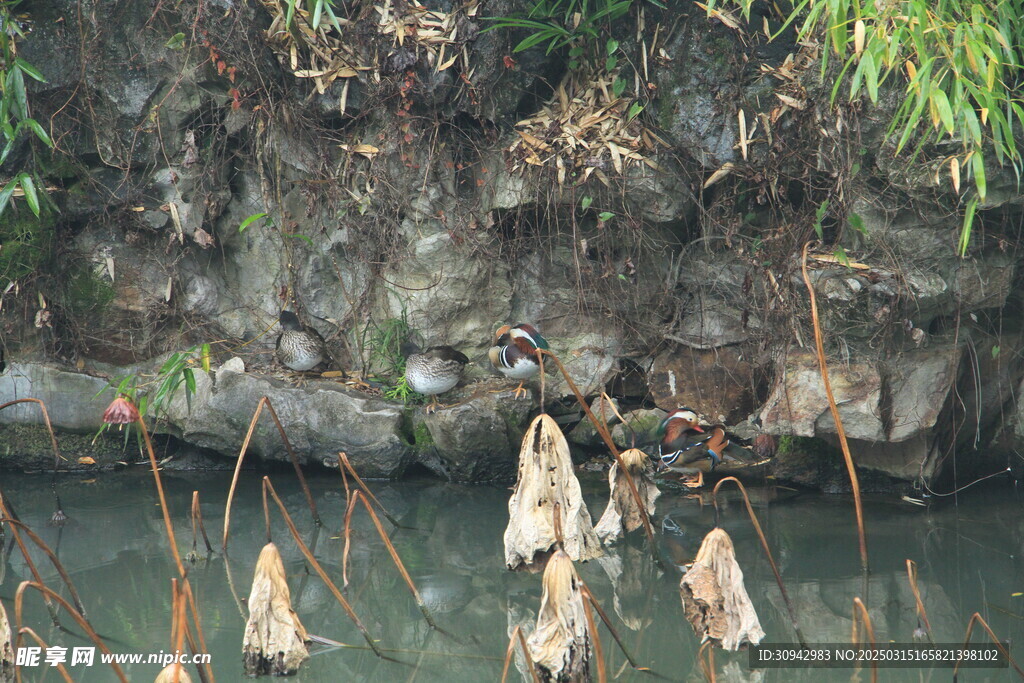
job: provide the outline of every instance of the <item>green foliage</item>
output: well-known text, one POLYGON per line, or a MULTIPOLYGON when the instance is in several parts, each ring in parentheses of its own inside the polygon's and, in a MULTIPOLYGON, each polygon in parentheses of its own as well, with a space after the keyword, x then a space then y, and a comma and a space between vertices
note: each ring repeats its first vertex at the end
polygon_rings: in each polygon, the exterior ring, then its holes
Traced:
MULTIPOLYGON (((570 68, 575 68, 583 58, 597 59, 602 51, 598 49, 601 37, 608 34, 612 25, 626 15, 634 4, 634 0, 534 0, 524 14, 516 16, 486 18, 496 23, 484 30, 492 30, 502 28, 527 30, 531 33, 514 47, 515 53, 546 43, 546 54, 563 47, 569 46, 570 68)), ((618 47, 618 41, 608 38, 604 46, 606 70, 611 71, 617 63, 614 53, 618 47)), ((646 0, 655 6, 665 7, 659 0, 646 0)))
POLYGON ((405 359, 401 352, 401 347, 411 336, 412 330, 408 323, 404 309, 400 318, 391 318, 376 326, 369 340, 370 364, 379 368, 389 377, 404 377, 405 367, 405 359))
MULTIPOLYGON (((101 393, 112 388, 115 394, 126 396, 138 409, 141 415, 151 414, 154 418, 159 419, 165 415, 167 406, 180 388, 184 385, 186 400, 190 408, 192 399, 196 391, 196 382, 192 365, 203 359, 199 357, 202 346, 195 346, 184 351, 172 353, 153 377, 146 377, 132 372, 116 382, 112 381, 101 393)), ((104 429, 110 426, 104 424, 104 429)))
MULTIPOLYGON (((25 77, 45 83, 45 78, 34 66, 17 56, 16 40, 25 37, 14 11, 22 0, 0 0, 0 73, 0 135, 4 146, 0 150, 0 166, 5 162, 23 133, 31 133, 48 147, 54 146, 49 135, 37 121, 30 117, 25 77)), ((0 192, 0 215, 4 212, 12 197, 20 190, 28 207, 36 217, 40 216, 40 199, 36 188, 38 181, 32 174, 22 171, 9 180, 0 192)))
POLYGON ((19 216, 8 215, 0 219, 0 287, 7 281, 16 281, 34 273, 49 257, 53 242, 55 219, 54 214, 47 210, 41 213, 39 219, 27 213, 19 216))
POLYGON ((302 9, 308 16, 309 24, 314 30, 318 28, 324 19, 328 19, 336 30, 341 34, 341 26, 334 12, 334 0, 308 0, 304 3, 300 0, 286 0, 286 27, 291 29, 297 10, 302 9))
MULTIPOLYGON (((847 74, 851 100, 865 94, 876 104, 880 89, 887 81, 905 93, 890 124, 889 135, 897 136, 896 153, 904 151, 913 140, 914 156, 927 144, 947 138, 960 149, 948 159, 953 188, 959 193, 961 169, 974 180, 976 195, 967 204, 958 250, 965 255, 977 204, 986 197, 985 148, 990 145, 1000 166, 1007 163, 1020 175, 1021 157, 1014 138, 1015 127, 1024 125, 1024 109, 1020 91, 1023 73, 1019 47, 1024 39, 1024 0, 909 0, 886 2, 871 0, 802 0, 796 4, 786 23, 800 22, 797 40, 808 40, 820 35, 823 41, 822 75, 826 72, 830 53, 844 64, 831 93, 834 101, 847 74)), ((749 19, 752 0, 733 0, 749 19)), ((708 0, 709 13, 717 0, 708 0)))
POLYGON ((399 400, 406 404, 423 403, 426 398, 424 395, 414 391, 408 384, 404 375, 403 369, 403 375, 398 378, 393 387, 385 391, 385 397, 392 400, 399 400))
POLYGON ((114 299, 115 291, 111 284, 87 267, 82 265, 70 267, 65 273, 63 292, 65 303, 76 316, 86 316, 104 308, 114 299))

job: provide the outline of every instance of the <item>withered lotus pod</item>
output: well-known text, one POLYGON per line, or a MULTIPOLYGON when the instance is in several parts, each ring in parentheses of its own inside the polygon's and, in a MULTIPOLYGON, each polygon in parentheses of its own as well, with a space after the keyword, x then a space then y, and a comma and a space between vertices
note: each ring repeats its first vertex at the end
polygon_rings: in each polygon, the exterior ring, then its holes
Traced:
POLYGON ((509 522, 504 535, 506 565, 510 569, 530 567, 547 556, 560 540, 565 551, 573 561, 587 561, 602 554, 602 548, 596 535, 574 471, 567 442, 557 424, 550 416, 541 413, 531 424, 524 436, 520 453, 517 483, 509 502, 509 522), (562 539, 556 537, 555 514, 559 519, 562 539))
MULTIPOLYGON (((610 497, 607 507, 595 528, 597 535, 606 544, 610 544, 618 538, 642 526, 643 514, 639 509, 632 495, 625 475, 615 462, 611 467, 609 473, 610 497)), ((621 458, 633 479, 644 505, 647 516, 652 516, 655 511, 655 501, 661 494, 653 479, 653 466, 649 457, 639 449, 629 449, 621 454, 621 458)))
POLYGON ((681 579, 680 590, 684 613, 696 633, 702 640, 707 639, 726 650, 735 651, 749 644, 758 644, 765 635, 743 583, 743 573, 736 560, 734 546, 728 534, 722 528, 716 528, 707 534, 691 567, 681 579))
POLYGON ((268 543, 262 550, 258 559, 248 603, 250 614, 245 630, 243 642, 244 672, 248 675, 293 675, 309 656, 306 644, 309 640, 305 629, 291 607, 290 594, 280 553, 273 543, 268 543))
POLYGON ((569 556, 563 550, 557 550, 549 559, 543 575, 543 593, 536 626, 527 643, 538 674, 542 681, 575 682, 588 680, 591 645, 579 577, 569 556))
POLYGON ((0 603, 0 682, 6 683, 15 680, 15 655, 12 643, 12 634, 5 610, 2 603, 0 603))
POLYGON ((172 663, 162 670, 157 676, 154 683, 192 683, 192 679, 183 665, 176 663, 172 663))

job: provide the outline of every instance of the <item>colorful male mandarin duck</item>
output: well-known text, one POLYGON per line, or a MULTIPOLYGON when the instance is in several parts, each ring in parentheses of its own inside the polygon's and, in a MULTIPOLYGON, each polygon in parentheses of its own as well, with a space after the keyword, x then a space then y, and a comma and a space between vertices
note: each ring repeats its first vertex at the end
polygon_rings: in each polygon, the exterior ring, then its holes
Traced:
POLYGON ((684 407, 669 414, 661 423, 658 431, 662 436, 659 446, 658 470, 670 469, 683 474, 698 474, 697 486, 703 485, 703 473, 712 471, 723 462, 733 466, 747 466, 755 464, 761 460, 747 449, 732 445, 722 425, 716 425, 705 429, 700 426, 698 417, 694 411, 684 407))
POLYGON ((469 360, 465 355, 449 346, 434 346, 420 352, 417 345, 413 343, 407 343, 402 345, 402 353, 406 360, 405 378, 408 386, 417 392, 431 396, 431 402, 426 408, 426 413, 434 413, 440 406, 437 396, 450 390, 458 383, 469 360))
POLYGON ((488 354, 492 365, 504 375, 512 379, 521 380, 514 392, 515 397, 525 396, 527 392, 523 387, 523 381, 538 374, 540 367, 537 350, 549 348, 547 342, 533 325, 526 323, 521 323, 514 326, 505 325, 498 329, 495 335, 495 345, 491 347, 488 354))
POLYGON ((279 323, 283 329, 277 339, 276 348, 276 354, 279 361, 291 370, 298 372, 305 372, 312 369, 328 358, 324 341, 320 334, 315 330, 302 325, 295 313, 287 310, 281 310, 279 318, 279 323))

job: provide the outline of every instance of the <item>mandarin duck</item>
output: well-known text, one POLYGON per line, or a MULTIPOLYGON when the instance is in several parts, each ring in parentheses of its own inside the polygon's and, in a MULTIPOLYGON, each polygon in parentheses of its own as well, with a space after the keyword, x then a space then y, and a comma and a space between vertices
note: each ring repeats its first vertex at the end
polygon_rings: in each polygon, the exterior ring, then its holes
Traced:
POLYGON ((464 354, 449 346, 433 346, 421 352, 416 344, 408 342, 402 345, 402 354, 406 360, 405 378, 408 386, 418 393, 430 395, 432 400, 425 409, 428 414, 436 411, 441 406, 436 397, 450 390, 458 383, 469 360, 464 354))
POLYGON ((277 339, 276 348, 276 356, 281 363, 290 369, 297 372, 305 372, 311 370, 329 357, 326 350, 324 339, 316 330, 302 325, 295 313, 287 310, 281 310, 279 320, 282 330, 277 339))
POLYGON ((722 463, 735 467, 745 467, 764 461, 748 449, 732 444, 723 425, 715 425, 705 429, 700 426, 698 417, 694 411, 684 407, 670 413, 659 425, 658 432, 661 436, 657 467, 659 471, 669 469, 684 474, 698 474, 696 486, 703 486, 703 473, 712 471, 722 463))
POLYGON ((512 379, 520 380, 520 384, 514 391, 515 399, 528 394, 523 387, 524 380, 539 374, 540 366, 537 350, 549 348, 546 340, 532 324, 521 323, 514 326, 505 325, 498 329, 495 335, 495 344, 489 349, 488 356, 493 366, 504 375, 512 379))

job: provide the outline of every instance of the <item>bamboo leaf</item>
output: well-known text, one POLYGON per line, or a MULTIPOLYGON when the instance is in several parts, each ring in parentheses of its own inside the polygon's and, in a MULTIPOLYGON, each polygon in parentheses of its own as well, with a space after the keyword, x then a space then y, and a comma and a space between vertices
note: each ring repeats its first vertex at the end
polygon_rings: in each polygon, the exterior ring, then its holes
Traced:
POLYGON ((987 190, 987 184, 984 163, 984 159, 980 149, 976 149, 971 160, 975 184, 978 191, 978 198, 984 202, 987 190))

